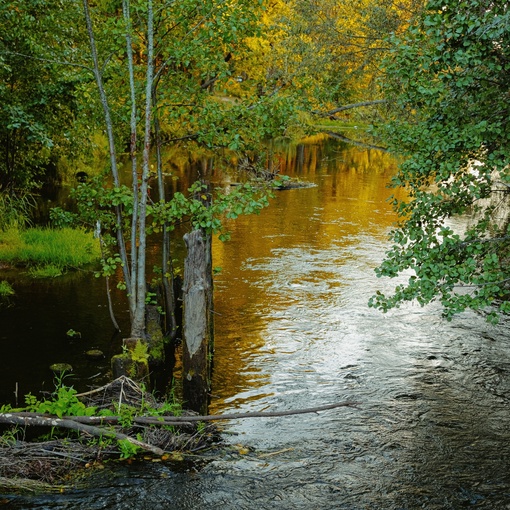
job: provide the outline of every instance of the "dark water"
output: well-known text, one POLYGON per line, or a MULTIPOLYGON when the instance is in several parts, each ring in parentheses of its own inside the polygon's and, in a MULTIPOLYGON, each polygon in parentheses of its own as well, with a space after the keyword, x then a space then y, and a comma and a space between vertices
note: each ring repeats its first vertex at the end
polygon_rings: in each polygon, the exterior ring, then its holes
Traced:
MULTIPOLYGON (((167 509, 415 509, 510 508, 510 431, 509 426, 510 368, 509 323, 491 327, 475 314, 464 314, 449 323, 442 320, 436 307, 405 306, 386 315, 367 308, 367 299, 378 289, 390 288, 395 282, 377 281, 372 270, 384 256, 386 233, 396 219, 388 206, 386 185, 395 165, 386 155, 347 147, 316 139, 281 157, 281 169, 317 184, 314 188, 280 192, 272 206, 257 217, 244 218, 232 225, 232 241, 214 245, 214 265, 224 268, 215 281, 216 349, 212 412, 294 409, 350 400, 361 402, 358 409, 343 408, 310 415, 232 421, 225 425, 232 448, 202 468, 180 472, 163 463, 126 466, 110 466, 95 476, 89 488, 56 496, 25 496, 9 500, 12 508, 167 509)), ((48 290, 42 292, 37 305, 65 332, 68 327, 80 328, 96 319, 97 304, 80 294, 81 283, 69 284, 76 294, 76 307, 64 296, 60 301, 48 290)), ((41 334, 41 342, 47 342, 63 356, 79 356, 83 345, 70 344, 61 334, 53 343, 41 334)), ((26 342, 25 354, 37 344, 37 338, 23 329, 18 341, 26 342)), ((79 383, 102 367, 80 368, 79 383)), ((83 341, 97 344, 102 334, 100 330, 83 341)), ((40 365, 34 358, 31 371, 40 365)))

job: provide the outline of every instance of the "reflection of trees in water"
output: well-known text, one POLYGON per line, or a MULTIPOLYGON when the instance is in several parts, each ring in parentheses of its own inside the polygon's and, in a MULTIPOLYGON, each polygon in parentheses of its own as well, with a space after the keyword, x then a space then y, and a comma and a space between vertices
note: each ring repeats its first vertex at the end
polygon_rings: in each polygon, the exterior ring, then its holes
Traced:
POLYGON ((286 307, 304 307, 303 314, 310 303, 305 299, 296 299, 302 284, 315 291, 333 281, 328 267, 337 267, 339 253, 346 254, 355 253, 359 245, 361 236, 384 233, 396 218, 387 199, 392 192, 386 187, 396 165, 389 155, 372 150, 361 150, 322 136, 309 139, 280 153, 274 152, 274 157, 282 167, 280 173, 316 183, 316 187, 278 192, 272 204, 257 217, 238 218, 231 226, 233 238, 227 243, 214 242, 214 265, 222 267, 222 272, 215 278, 216 328, 216 367, 213 392, 218 398, 213 400, 213 406, 224 406, 230 395, 235 395, 236 402, 261 399, 260 393, 267 384, 267 373, 261 370, 261 360, 274 358, 273 347, 267 340, 268 331, 288 326, 293 319, 285 313, 286 307), (312 254, 317 266, 304 265, 297 253, 312 254), (276 297, 265 281, 280 287, 276 297), (279 306, 284 310, 275 322, 274 312, 279 306))

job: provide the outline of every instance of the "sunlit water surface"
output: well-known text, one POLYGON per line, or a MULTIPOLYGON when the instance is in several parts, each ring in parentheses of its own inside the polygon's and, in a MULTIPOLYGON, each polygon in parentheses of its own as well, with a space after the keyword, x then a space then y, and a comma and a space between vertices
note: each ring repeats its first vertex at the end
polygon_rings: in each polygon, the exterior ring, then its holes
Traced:
POLYGON ((492 328, 475 314, 465 314, 448 323, 443 320, 437 307, 406 306, 384 315, 367 307, 368 298, 377 290, 390 289, 396 283, 376 280, 373 270, 387 250, 386 234, 396 218, 386 200, 391 192, 386 187, 395 165, 386 155, 313 140, 281 157, 281 170, 317 184, 312 188, 279 192, 271 207, 257 217, 242 218, 232 225, 232 241, 214 244, 214 265, 223 267, 215 281, 216 351, 211 412, 290 410, 346 401, 358 401, 360 406, 297 416, 236 420, 224 425, 231 448, 200 469, 177 472, 164 464, 143 463, 124 467, 111 466, 95 476, 89 489, 53 496, 25 496, 9 500, 11 508, 168 509, 407 509, 510 508, 510 434, 509 430, 510 358, 508 322, 492 328))

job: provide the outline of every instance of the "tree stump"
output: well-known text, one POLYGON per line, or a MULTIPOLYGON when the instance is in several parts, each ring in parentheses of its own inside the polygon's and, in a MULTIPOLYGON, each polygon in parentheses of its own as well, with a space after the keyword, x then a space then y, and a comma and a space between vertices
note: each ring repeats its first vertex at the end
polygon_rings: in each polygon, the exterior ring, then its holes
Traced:
POLYGON ((186 407, 202 414, 206 414, 209 399, 210 379, 213 338, 212 311, 212 289, 211 236, 205 234, 200 230, 196 230, 184 236, 188 252, 185 262, 184 273, 183 297, 183 396, 186 407))

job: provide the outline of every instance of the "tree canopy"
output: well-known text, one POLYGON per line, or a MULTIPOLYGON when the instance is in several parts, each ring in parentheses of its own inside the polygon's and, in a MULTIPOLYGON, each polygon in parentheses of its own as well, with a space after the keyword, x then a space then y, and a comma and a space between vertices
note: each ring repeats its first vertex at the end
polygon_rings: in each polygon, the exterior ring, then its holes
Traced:
POLYGON ((392 117, 381 131, 392 149, 405 157, 393 185, 404 187, 408 194, 406 199, 394 203, 402 221, 391 234, 393 246, 377 271, 379 276, 393 277, 411 271, 407 283, 397 286, 393 295, 377 294, 370 304, 385 311, 405 301, 416 300, 422 305, 439 299, 447 317, 466 309, 485 310, 491 305, 489 317, 496 318, 496 311, 509 312, 510 304, 506 301, 510 288, 509 256, 510 240, 506 209, 500 214, 510 187, 510 125, 508 121, 510 80, 510 12, 507 2, 432 0, 406 33, 392 41, 393 50, 386 64, 386 91, 393 104, 392 117), (455 219, 464 214, 469 214, 469 223, 459 226, 455 219))

